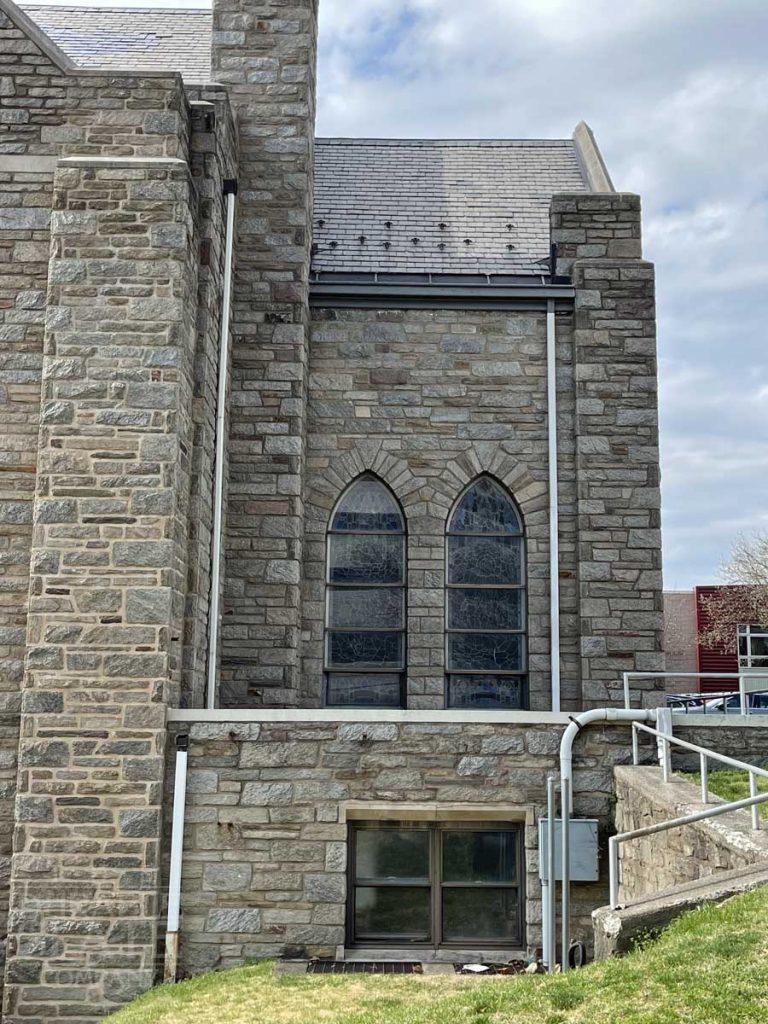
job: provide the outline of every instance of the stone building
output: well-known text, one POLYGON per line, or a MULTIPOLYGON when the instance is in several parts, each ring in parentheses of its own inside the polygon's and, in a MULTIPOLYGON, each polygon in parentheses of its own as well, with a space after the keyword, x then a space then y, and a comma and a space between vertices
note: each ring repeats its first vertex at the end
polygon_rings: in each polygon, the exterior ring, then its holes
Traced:
MULTIPOLYGON (((615 191, 589 128, 580 124, 571 140, 314 140, 317 0, 214 0, 212 13, 49 8, 0 0, 0 414, 3 426, 0 490, 0 685, 2 692, 3 857, 9 884, 5 1012, 8 1021, 94 1020, 153 983, 166 922, 175 750, 188 751, 186 824, 183 839, 179 972, 187 974, 260 956, 457 955, 535 950, 542 943, 536 824, 569 712, 622 704, 622 672, 662 669, 654 267, 642 259, 639 197, 615 191), (230 316, 228 212, 235 209, 230 316)), ((627 758, 626 734, 603 728, 587 733, 576 754, 574 813, 611 825, 612 765, 627 758)), ((575 932, 586 940, 591 909, 605 901, 604 879, 575 891, 575 932)), ((637 681, 632 700, 655 706, 658 694, 637 681)))

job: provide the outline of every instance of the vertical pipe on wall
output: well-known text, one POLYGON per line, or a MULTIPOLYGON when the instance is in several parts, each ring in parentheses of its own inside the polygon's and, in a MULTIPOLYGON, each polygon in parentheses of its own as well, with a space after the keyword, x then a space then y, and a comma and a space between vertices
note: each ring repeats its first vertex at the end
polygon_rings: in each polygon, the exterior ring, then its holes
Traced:
POLYGON ((209 613, 209 639, 207 664, 206 707, 212 710, 216 707, 218 652, 221 613, 220 609, 221 587, 221 556, 223 540, 223 508, 226 412, 229 352, 235 209, 237 192, 237 181, 229 178, 224 184, 224 193, 226 197, 226 228, 221 317, 215 438, 214 491, 212 538, 212 556, 209 613))
POLYGON ((547 870, 549 894, 547 921, 547 947, 545 959, 549 972, 554 972, 556 965, 556 818, 556 789, 557 781, 555 775, 550 775, 547 780, 547 870))
POLYGON ((561 942, 561 962, 563 972, 567 971, 569 966, 569 955, 570 937, 569 932, 570 910, 570 813, 566 815, 566 808, 570 809, 571 804, 570 783, 570 778, 562 778, 561 783, 561 869, 562 903, 561 926, 562 931, 561 942))
POLYGON ((177 750, 175 768, 172 820, 168 906, 165 944, 164 979, 166 983, 176 982, 178 966, 180 903, 187 776, 188 748, 189 735, 179 735, 176 740, 177 750))
POLYGON ((549 493, 550 592, 550 629, 551 639, 550 662, 551 688, 551 711, 560 712, 560 607, 559 584, 559 522, 558 499, 557 377, 555 314, 555 305, 553 300, 548 300, 546 321, 547 349, 547 390, 549 493))

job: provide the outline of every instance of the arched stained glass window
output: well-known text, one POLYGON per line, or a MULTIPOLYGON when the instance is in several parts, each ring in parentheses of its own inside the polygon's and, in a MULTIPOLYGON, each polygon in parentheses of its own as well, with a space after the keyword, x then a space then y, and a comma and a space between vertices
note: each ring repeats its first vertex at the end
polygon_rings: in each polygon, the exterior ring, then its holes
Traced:
POLYGON ((448 707, 523 708, 527 706, 525 552, 523 523, 516 505, 504 488, 489 476, 482 476, 472 483, 459 499, 448 522, 446 553, 446 658, 448 707))
POLYGON ((340 500, 331 518, 327 549, 325 665, 326 677, 326 703, 330 706, 364 706, 403 707, 405 660, 405 522, 399 504, 389 489, 376 476, 365 474, 352 483, 340 500))

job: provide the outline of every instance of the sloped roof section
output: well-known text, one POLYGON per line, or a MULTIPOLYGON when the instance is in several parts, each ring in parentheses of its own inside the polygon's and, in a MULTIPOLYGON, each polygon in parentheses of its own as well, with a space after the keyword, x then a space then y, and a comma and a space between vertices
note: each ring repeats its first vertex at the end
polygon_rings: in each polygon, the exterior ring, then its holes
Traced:
POLYGON ((549 205, 553 193, 590 190, 577 146, 570 140, 509 140, 468 141, 320 139, 316 148, 314 244, 313 270, 345 272, 527 274, 546 273, 549 256, 549 205))
POLYGON ((21 2, 17 5, 70 57, 76 66, 86 68, 113 68, 117 70, 178 70, 187 81, 205 82, 211 79, 211 56, 212 16, 210 11, 173 8, 109 8, 39 5, 21 2))

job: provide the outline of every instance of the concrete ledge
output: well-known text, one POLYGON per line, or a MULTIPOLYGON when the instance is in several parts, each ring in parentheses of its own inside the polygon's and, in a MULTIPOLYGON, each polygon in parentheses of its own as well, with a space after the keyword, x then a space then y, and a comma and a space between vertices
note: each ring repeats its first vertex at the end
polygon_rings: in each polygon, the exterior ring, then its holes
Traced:
POLYGON ((354 801, 343 801, 340 805, 339 821, 343 823, 352 820, 376 821, 391 820, 439 821, 483 821, 524 822, 530 826, 535 825, 535 812, 533 806, 527 805, 423 802, 405 803, 401 802, 383 803, 379 801, 354 801))
POLYGON ((768 865, 728 872, 686 883, 675 889, 659 894, 655 897, 637 901, 624 908, 615 910, 605 906, 593 912, 595 959, 603 959, 628 952, 636 940, 647 933, 659 930, 683 913, 706 903, 720 903, 732 897, 764 885, 768 886, 768 865))
POLYGON ((127 157, 77 156, 59 157, 57 167, 91 167, 114 168, 132 168, 144 166, 155 167, 188 167, 187 162, 179 158, 165 157, 143 157, 139 156, 127 157))
POLYGON ((568 726, 571 717, 566 713, 519 711, 484 711, 440 710, 432 711, 369 709, 322 709, 215 709, 168 709, 167 721, 192 723, 199 722, 362 722, 387 722, 403 724, 426 723, 453 723, 539 725, 568 726))

